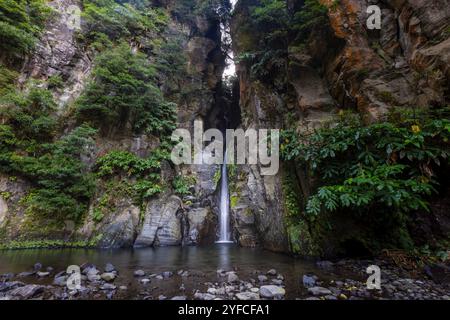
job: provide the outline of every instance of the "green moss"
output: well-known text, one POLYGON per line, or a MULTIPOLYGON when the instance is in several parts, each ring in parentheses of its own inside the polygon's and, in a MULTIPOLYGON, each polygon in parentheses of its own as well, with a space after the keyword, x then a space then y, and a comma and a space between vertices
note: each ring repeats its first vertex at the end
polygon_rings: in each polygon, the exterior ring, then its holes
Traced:
POLYGON ((218 184, 221 178, 221 170, 219 169, 215 171, 213 179, 214 183, 216 187, 215 189, 219 188, 218 187, 218 184))
POLYGON ((60 89, 63 87, 64 83, 61 76, 59 75, 52 75, 54 76, 50 76, 47 81, 49 89, 60 89))
POLYGON ((11 192, 10 192, 4 191, 6 192, 0 192, 0 196, 6 201, 10 199, 12 196, 11 192))
POLYGON ((196 181, 195 177, 191 176, 178 176, 173 180, 172 185, 174 192, 178 195, 183 196, 187 196, 192 194, 191 192, 191 188, 195 187, 196 181))
POLYGON ((239 198, 237 195, 232 195, 230 199, 230 205, 232 209, 236 208, 237 204, 238 204, 239 198))
POLYGON ((284 207, 286 211, 286 216, 290 218, 295 218, 300 216, 302 212, 301 205, 302 200, 300 196, 300 191, 298 187, 295 182, 295 175, 291 171, 289 175, 289 173, 284 174, 283 179, 283 191, 284 207))
POLYGON ((13 241, 5 243, 0 243, 0 250, 7 250, 30 249, 41 249, 46 248, 50 249, 55 248, 53 249, 60 248, 86 248, 95 247, 98 240, 94 239, 93 241, 75 241, 53 240, 37 240, 17 241, 13 241))
POLYGON ((303 240, 302 242, 302 238, 303 238, 305 234, 310 234, 304 229, 303 225, 298 224, 296 225, 289 225, 287 228, 287 233, 290 245, 291 252, 296 255, 304 255, 306 256, 311 255, 309 251, 304 247, 306 247, 303 240))

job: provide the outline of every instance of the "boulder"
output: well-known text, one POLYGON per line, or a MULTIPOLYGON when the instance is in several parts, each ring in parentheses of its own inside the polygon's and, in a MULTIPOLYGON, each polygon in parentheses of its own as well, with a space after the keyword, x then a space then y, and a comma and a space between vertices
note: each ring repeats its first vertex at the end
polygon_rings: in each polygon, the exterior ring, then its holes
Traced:
POLYGON ((107 273, 103 273, 101 276, 101 280, 102 279, 108 282, 114 281, 116 277, 116 274, 111 272, 107 273))
POLYGON ((23 299, 29 299, 40 293, 44 291, 44 286, 30 284, 32 285, 27 285, 20 287, 16 288, 9 292, 10 295, 13 296, 19 297, 23 299))
POLYGON ((317 277, 313 275, 303 275, 303 286, 306 288, 310 288, 315 286, 317 279, 317 277))
POLYGON ((145 276, 146 273, 142 270, 138 270, 134 271, 134 276, 137 277, 141 277, 145 276))
POLYGON ((274 269, 272 269, 268 271, 267 274, 268 275, 272 276, 276 276, 277 275, 277 271, 274 269))
POLYGON ((240 281, 239 280, 239 277, 233 272, 229 272, 227 275, 227 282, 231 283, 236 282, 240 281))
POLYGON ((264 275, 258 275, 258 279, 260 282, 264 282, 268 280, 268 277, 264 275))
POLYGON ((141 232, 137 238, 135 243, 135 247, 164 246, 173 246, 180 245, 182 241, 181 224, 179 218, 177 217, 177 213, 183 203, 180 198, 176 196, 171 196, 169 197, 162 197, 155 201, 150 202, 147 207, 143 226, 141 232))
POLYGON ((260 300, 260 297, 258 293, 250 292, 240 292, 242 293, 238 293, 235 295, 238 300, 245 300, 243 301, 252 300, 260 300))
POLYGON ((115 266, 110 263, 108 263, 106 264, 104 269, 106 273, 110 273, 111 272, 116 271, 115 266))
POLYGON ((10 290, 14 289, 18 287, 24 286, 24 283, 16 281, 12 281, 14 282, 8 282, 0 283, 0 292, 6 292, 10 290))
POLYGON ((331 295, 332 293, 329 289, 321 287, 315 286, 317 287, 314 287, 308 288, 309 295, 310 294, 314 296, 322 296, 331 295))
POLYGON ((285 289, 279 286, 273 285, 269 285, 265 286, 262 286, 260 289, 260 296, 266 298, 271 298, 280 299, 284 297, 286 293, 285 289))
POLYGON ((58 286, 59 286, 63 287, 67 285, 67 278, 68 280, 67 276, 62 276, 58 277, 55 277, 54 282, 53 280, 53 285, 58 286))

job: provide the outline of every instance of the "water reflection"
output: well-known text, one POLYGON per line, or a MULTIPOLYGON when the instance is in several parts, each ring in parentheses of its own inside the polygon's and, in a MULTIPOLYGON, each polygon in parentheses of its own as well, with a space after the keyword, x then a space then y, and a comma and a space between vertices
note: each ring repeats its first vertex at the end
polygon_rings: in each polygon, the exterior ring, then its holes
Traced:
MULTIPOLYGON (((50 266, 54 268, 56 272, 66 270, 69 265, 81 265, 86 262, 90 262, 103 269, 106 263, 111 262, 119 271, 119 282, 131 288, 127 293, 131 296, 140 290, 139 283, 133 276, 133 272, 138 269, 144 269, 148 274, 170 271, 175 273, 180 270, 187 270, 193 276, 187 278, 175 277, 169 281, 164 281, 157 284, 159 294, 167 294, 177 295, 182 284, 186 287, 186 292, 193 292, 198 286, 207 281, 224 281, 224 278, 217 277, 216 269, 236 270, 241 279, 255 279, 258 274, 264 273, 273 268, 285 277, 286 288, 288 297, 295 297, 304 289, 300 284, 300 280, 303 274, 312 272, 322 278, 326 277, 311 262, 300 260, 296 260, 288 256, 273 253, 259 249, 241 248, 235 245, 216 245, 206 247, 174 247, 109 250, 91 250, 77 249, 0 251, 0 274, 12 272, 17 273, 31 270, 33 265, 37 262, 43 263, 44 267, 50 266)), ((51 284, 52 278, 42 280, 51 284)), ((28 281, 36 281, 33 277, 28 281)))
POLYGON ((262 268, 268 265, 277 265, 281 268, 290 268, 295 266, 295 260, 289 257, 257 249, 246 249, 231 245, 216 245, 208 247, 187 247, 183 248, 175 247, 116 250, 98 250, 76 249, 48 250, 34 250, 0 251, 0 273, 9 272, 19 272, 27 270, 36 262, 40 262, 47 266, 63 269, 69 265, 79 265, 89 262, 102 266, 108 262, 115 264, 118 268, 127 269, 145 268, 157 271, 167 269, 189 269, 208 270, 241 268, 262 268))

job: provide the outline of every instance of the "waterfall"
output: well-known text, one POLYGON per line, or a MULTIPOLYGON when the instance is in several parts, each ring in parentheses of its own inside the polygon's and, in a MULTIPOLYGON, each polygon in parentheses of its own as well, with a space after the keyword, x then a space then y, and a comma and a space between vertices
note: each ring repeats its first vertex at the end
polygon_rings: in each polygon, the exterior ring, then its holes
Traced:
MULTIPOLYGON (((220 190, 220 208, 219 231, 219 239, 216 243, 232 243, 230 227, 230 202, 228 185, 227 162, 227 153, 224 151, 224 162, 222 166, 222 174, 220 190)), ((234 61, 233 52, 231 49, 231 43, 232 41, 230 33, 230 26, 229 22, 222 22, 220 26, 222 38, 222 44, 224 44, 227 52, 226 61, 226 65, 222 77, 224 82, 228 82, 228 78, 236 75, 236 69, 234 61)), ((233 11, 236 4, 237 0, 230 0, 231 7, 231 11, 233 11)))
POLYGON ((227 154, 225 151, 224 159, 224 163, 222 166, 221 191, 220 189, 220 213, 219 230, 220 228, 219 241, 216 243, 232 243, 231 238, 230 226, 229 203, 228 177, 227 170, 227 154))

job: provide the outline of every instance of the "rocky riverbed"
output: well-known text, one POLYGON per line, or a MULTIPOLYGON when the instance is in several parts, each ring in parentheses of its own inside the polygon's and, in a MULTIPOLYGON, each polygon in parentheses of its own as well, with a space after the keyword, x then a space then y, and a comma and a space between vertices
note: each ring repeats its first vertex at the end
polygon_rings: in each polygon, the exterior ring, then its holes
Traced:
POLYGON ((56 270, 51 266, 45 266, 38 262, 28 270, 16 274, 8 273, 0 275, 0 300, 94 300, 117 299, 150 300, 238 300, 290 299, 311 300, 357 300, 384 299, 403 300, 407 299, 420 300, 450 300, 450 268, 444 264, 427 267, 419 273, 412 273, 383 260, 343 260, 335 262, 320 261, 315 264, 321 275, 310 273, 296 275, 300 290, 287 293, 285 276, 275 269, 265 270, 254 270, 250 273, 241 273, 238 267, 231 270, 218 269, 214 275, 196 270, 171 270, 155 273, 150 270, 142 269, 132 270, 132 277, 123 277, 122 273, 129 270, 118 270, 111 262, 101 267, 87 262, 81 266, 81 288, 71 291, 67 286, 68 276, 65 271, 56 270), (381 290, 368 290, 366 283, 367 275, 365 271, 368 265, 378 265, 381 269, 381 290))

